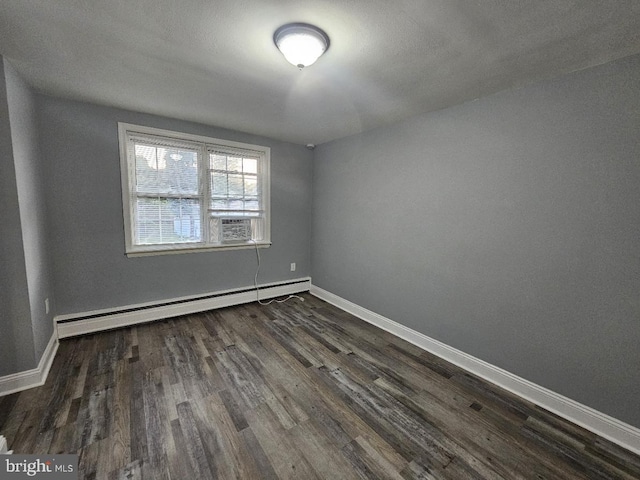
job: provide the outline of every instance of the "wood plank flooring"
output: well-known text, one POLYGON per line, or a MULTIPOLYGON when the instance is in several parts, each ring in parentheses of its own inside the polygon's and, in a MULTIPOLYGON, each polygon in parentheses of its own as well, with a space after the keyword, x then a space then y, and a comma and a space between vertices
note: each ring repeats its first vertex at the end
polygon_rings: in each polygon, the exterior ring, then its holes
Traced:
POLYGON ((0 430, 16 453, 79 453, 82 479, 474 479, 640 479, 639 457, 307 294, 305 300, 267 306, 249 304, 127 328, 62 341, 45 386, 0 398, 0 430))

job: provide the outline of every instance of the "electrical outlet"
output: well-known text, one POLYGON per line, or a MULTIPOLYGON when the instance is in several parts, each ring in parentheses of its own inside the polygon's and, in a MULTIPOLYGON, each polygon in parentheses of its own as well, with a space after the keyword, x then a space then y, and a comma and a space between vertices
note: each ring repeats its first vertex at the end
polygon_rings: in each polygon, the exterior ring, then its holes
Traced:
POLYGON ((50 307, 49 300, 50 299, 46 298, 44 304, 45 302, 45 313, 48 314, 49 314, 50 310, 50 307))
POLYGON ((290 264, 290 271, 293 272, 296 270, 296 263, 294 262, 290 264))

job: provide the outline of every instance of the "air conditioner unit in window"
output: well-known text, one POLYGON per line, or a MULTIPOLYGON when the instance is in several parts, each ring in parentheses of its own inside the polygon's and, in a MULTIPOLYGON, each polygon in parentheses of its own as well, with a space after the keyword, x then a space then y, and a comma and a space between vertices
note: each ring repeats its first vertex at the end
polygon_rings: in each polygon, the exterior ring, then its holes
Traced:
POLYGON ((219 241, 222 243, 239 243, 248 241, 252 239, 251 224, 251 218, 219 218, 220 226, 219 230, 220 234, 219 241))

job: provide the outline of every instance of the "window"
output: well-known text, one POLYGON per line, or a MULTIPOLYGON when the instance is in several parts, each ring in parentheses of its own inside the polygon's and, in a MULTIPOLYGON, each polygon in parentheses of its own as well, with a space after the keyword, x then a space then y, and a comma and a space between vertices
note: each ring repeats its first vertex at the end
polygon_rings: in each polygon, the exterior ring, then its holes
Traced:
POLYGON ((119 133, 126 245, 126 254, 164 253, 208 249, 237 248, 270 244, 269 191, 270 148, 119 123, 119 133))

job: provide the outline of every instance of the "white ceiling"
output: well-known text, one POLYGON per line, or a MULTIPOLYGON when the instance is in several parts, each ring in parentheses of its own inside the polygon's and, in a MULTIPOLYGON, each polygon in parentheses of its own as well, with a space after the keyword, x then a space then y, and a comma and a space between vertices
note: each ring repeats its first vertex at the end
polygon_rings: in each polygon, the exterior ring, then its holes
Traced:
POLYGON ((318 144, 502 90, 598 64, 640 52, 640 0, 233 0, 0 0, 0 53, 40 92, 230 128, 294 142, 318 144), (316 64, 300 72, 286 61, 273 45, 272 34, 281 24, 298 21, 315 24, 328 33, 332 45, 316 64))

